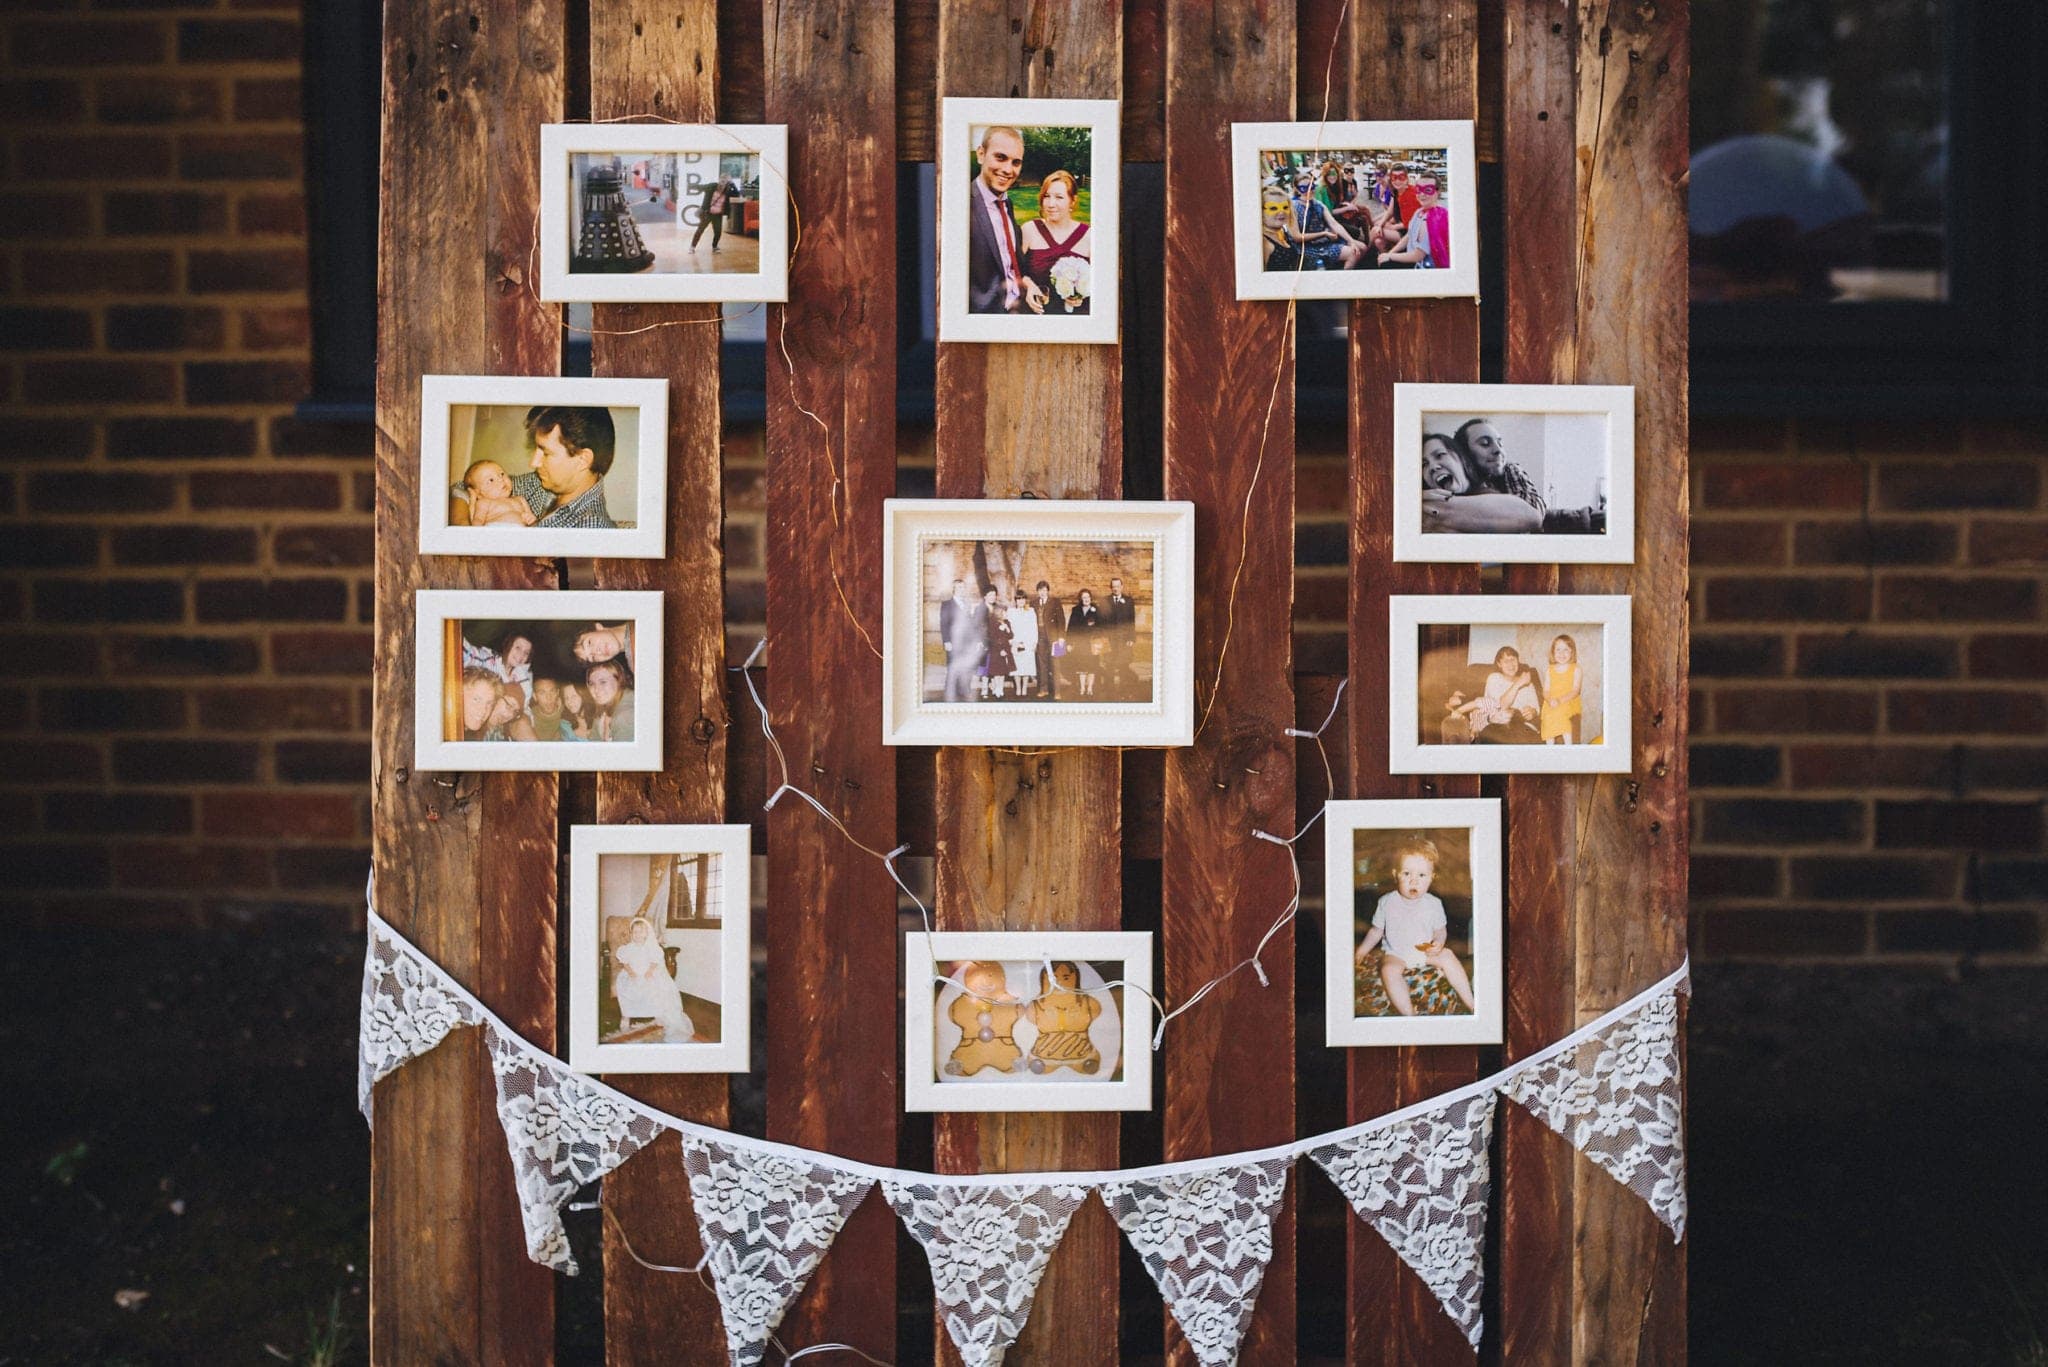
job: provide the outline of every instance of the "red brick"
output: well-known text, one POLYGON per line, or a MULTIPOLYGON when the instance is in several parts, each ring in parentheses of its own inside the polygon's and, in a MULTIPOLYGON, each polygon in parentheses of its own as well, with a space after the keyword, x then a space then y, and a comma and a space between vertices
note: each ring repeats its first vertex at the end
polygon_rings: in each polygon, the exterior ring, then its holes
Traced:
MULTIPOLYGON (((722 544, 727 571, 757 571, 763 569, 760 529, 751 524, 735 524, 728 521, 723 528, 722 544)), ((1297 594, 1300 587, 1297 583, 1297 594)))
POLYGON ((1954 524, 1905 521, 1858 521, 1807 522, 1796 525, 1794 533, 1794 558, 1799 564, 1887 566, 1954 563, 1961 538, 1954 524))
POLYGON ((112 749, 115 778, 125 783, 157 786, 220 783, 253 783, 259 778, 260 745, 255 741, 236 742, 214 739, 206 740, 118 740, 112 749))
POLYGON ((97 403, 164 403, 176 398, 177 378, 174 367, 157 361, 131 361, 74 360, 66 361, 31 362, 23 368, 23 397, 30 402, 82 405, 97 403))
POLYGON ((1296 514, 1320 513, 1345 516, 1349 505, 1349 472, 1348 463, 1304 460, 1298 464, 1296 472, 1296 514))
POLYGON ((303 361, 194 361, 184 364, 186 400, 191 405, 222 404, 293 403, 305 396, 310 388, 310 367, 303 361))
POLYGON ((1945 418, 1905 418, 1895 417, 1836 419, 1804 416, 1794 423, 1794 447, 1807 452, 1839 452, 1860 456, 1941 451, 1957 445, 1956 423, 1945 418))
POLYGON ((176 500, 177 484, 171 477, 128 472, 107 473, 88 470, 36 471, 27 476, 29 505, 38 513, 59 514, 159 511, 170 507, 176 500))
POLYGON ((330 510, 338 507, 341 494, 339 476, 330 473, 312 472, 195 471, 190 477, 190 497, 194 510, 248 509, 330 510))
POLYGON ((2038 566, 2048 563, 2048 517, 2023 521, 1975 519, 1970 523, 1969 558, 1972 564, 1988 566, 2038 566))
POLYGON ((141 65, 161 62, 169 51, 164 26, 152 20, 70 19, 24 20, 14 23, 9 46, 15 70, 92 66, 141 65))
POLYGON ((1793 789, 1951 789, 1960 786, 1967 756, 1962 747, 1892 743, 1856 744, 1803 744, 1788 748, 1793 789))
POLYGON ((1713 690, 1716 731, 1725 735, 1751 732, 1809 734, 1859 734, 1875 732, 1878 718, 1878 699, 1870 690, 1814 687, 1745 688, 1721 687, 1713 690))
POLYGON ((144 78, 130 76, 104 80, 98 86, 96 113, 102 123, 117 125, 158 125, 177 122, 217 121, 221 112, 221 91, 217 82, 185 79, 144 78))
POLYGON ((107 424, 107 455, 114 459, 165 459, 170 460, 224 458, 254 454, 256 442, 256 427, 250 420, 219 417, 155 417, 147 419, 116 419, 107 424))
POLYGON ((101 845, 71 844, 40 841, 22 845, 10 846, 7 857, 9 885, 17 892, 63 889, 95 889, 108 887, 111 882, 108 851, 101 845))
POLYGON ((17 154, 17 175, 39 181, 101 181, 110 177, 153 178, 169 174, 173 165, 170 140, 155 134, 130 133, 38 134, 21 139, 17 154))
POLYGON ((1715 511, 1731 509, 1860 510, 1865 504, 1866 472, 1862 464, 1846 461, 1789 460, 1761 462, 1715 462, 1702 465, 1700 475, 1704 507, 1715 511))
POLYGON ((1986 858, 1977 867, 1973 896, 1987 902, 2013 902, 2028 903, 2038 907, 2048 903, 2048 857, 1986 858))
POLYGON ((76 80, 41 79, 9 79, 0 82, 0 120, 8 126, 81 122, 87 113, 84 85, 76 80))
POLYGON ((280 631, 271 634, 270 642, 273 670, 282 675, 330 674, 356 676, 364 675, 371 669, 373 660, 373 635, 370 631, 338 630, 280 631))
POLYGON ((2034 580, 2014 577, 1910 576, 1886 576, 1879 591, 1879 619, 1887 621, 1999 622, 2032 621, 2038 616, 2038 585, 2034 580))
POLYGON ((1789 863, 1793 896, 1818 901, 1859 902, 1867 901, 1920 902, 1954 896, 1959 884, 1960 861, 1952 857, 1856 854, 1796 856, 1789 863))
POLYGON ((79 237, 90 231, 91 213, 89 200, 82 194, 73 192, 42 193, 15 189, 9 189, 9 212, 0 218, 0 240, 38 239, 43 240, 79 237))
POLYGON ((766 586, 763 580, 728 576, 724 588, 724 617, 729 622, 764 622, 766 615, 766 586))
POLYGON ((1786 668, 1786 650, 1783 638, 1775 635, 1696 632, 1690 638, 1691 673, 1697 678, 1750 678, 1784 675, 1786 668))
POLYGON ((90 349, 93 341, 93 321, 90 314, 80 310, 51 307, 0 307, 0 351, 19 352, 41 352, 90 349))
POLYGON ((0 677, 20 678, 41 677, 77 677, 99 674, 99 642, 96 636, 78 632, 10 629, 0 630, 0 677))
POLYGON ((362 891, 371 855, 366 846, 306 846, 280 849, 274 854, 279 887, 296 890, 331 890, 358 896, 362 891))
POLYGON ((1867 917, 1856 911, 1776 906, 1768 908, 1716 908, 1703 917, 1703 939, 1707 952, 1714 957, 1739 958, 1836 957, 1862 955, 1867 941, 1867 917))
POLYGON ((147 305, 110 307, 106 314, 107 347, 116 351, 218 351, 225 339, 224 317, 220 309, 147 305))
POLYGON ((296 181, 303 175, 303 143, 299 134, 242 133, 238 134, 188 134, 181 140, 177 161, 178 175, 186 181, 296 181))
POLYGON ((2014 454, 2048 454, 2048 433, 2037 418, 2018 418, 2004 421, 1977 421, 1970 424, 1967 434, 1970 450, 1981 453, 2014 454))
POLYGON ((280 782, 306 784, 341 784, 356 787, 368 786, 371 775, 369 743, 361 741, 278 741, 274 760, 277 778, 280 782))
POLYGON ((1751 788, 1775 786, 1782 771, 1782 752, 1776 745, 1744 745, 1700 742, 1696 740, 1689 747, 1689 780, 1693 789, 1714 788, 1751 788))
POLYGON ((260 847, 187 843, 123 841, 115 847, 112 860, 115 884, 121 888, 210 891, 223 889, 266 888, 272 885, 271 851, 260 847))
POLYGON ((2048 633, 1995 633, 1976 636, 1970 641, 1968 649, 1969 672, 1974 679, 2048 680, 2048 633))
POLYGON ((2048 788, 2048 747, 2015 745, 1998 745, 1965 748, 1963 768, 1966 778, 1966 790, 1975 792, 1992 791, 2038 792, 2048 788))
POLYGON ((324 456, 369 457, 374 454, 375 427, 370 422, 329 421, 309 421, 287 416, 271 420, 269 428, 269 449, 274 456, 324 456))
POLYGON ((278 350, 305 350, 311 343, 310 311, 299 308, 242 309, 239 314, 242 348, 253 351, 278 350))
POLYGON ((1878 471, 1878 496, 1880 506, 1889 510, 1920 511, 1971 509, 2009 509, 2034 506, 2039 496, 2039 471, 2031 461, 1950 459, 1939 461, 1888 464, 1878 471))
POLYGON ((31 294, 164 293, 173 287, 175 272, 173 259, 169 252, 153 250, 30 250, 24 255, 21 269, 23 288, 31 294))
POLYGON ((2003 689, 1963 688, 1896 688, 1887 692, 1886 715, 1888 730, 1898 734, 1989 734, 2038 735, 2048 728, 2048 701, 2037 692, 2003 689))
POLYGON ((237 232, 246 236, 273 234, 303 236, 308 228, 304 199, 296 194, 282 195, 250 195, 239 203, 236 216, 237 232))
POLYGON ((112 533, 111 546, 115 563, 128 566, 212 565, 246 565, 256 561, 257 535, 253 528, 215 525, 171 525, 157 524, 119 528, 112 533))
POLYGON ((99 536, 93 528, 86 526, 56 525, 25 525, 11 529, 7 537, 0 538, 0 568, 29 568, 42 569, 87 568, 97 564, 99 556, 99 536))
POLYGON ((1728 797, 1703 801, 1702 843, 1712 845, 1798 845, 1861 844, 1867 832, 1864 803, 1851 799, 1728 797))
POLYGON ((1891 849, 1974 850, 2020 853, 2038 852, 2042 845, 2042 812, 2039 802, 2005 803, 1987 801, 1881 800, 1876 805, 1875 845, 1891 849))
POLYGON ((194 251, 188 260, 187 278, 188 288, 198 293, 245 293, 299 291, 306 287, 307 273, 304 253, 296 248, 234 251, 194 251))
POLYGON ((248 686, 208 690, 197 695, 199 722, 202 729, 251 734, 308 731, 330 734, 352 729, 352 693, 346 688, 296 684, 287 686, 248 686))
POLYGON ((6 746, 6 778, 9 783, 50 784, 100 784, 104 778, 104 761, 98 746, 90 742, 14 739, 6 746))
POLYGON ((1714 623, 1860 621, 1870 617, 1871 591, 1868 579, 1860 576, 1824 576, 1744 577, 1714 577, 1706 583, 1706 617, 1714 623))
POLYGON ((321 840, 347 839, 356 836, 356 800, 349 795, 300 792, 259 791, 255 792, 210 792, 202 795, 202 833, 210 838, 238 839, 321 840))
POLYGON ((1785 561, 1785 530, 1783 522, 1758 520, 1724 520, 1703 518, 1693 522, 1691 529, 1691 557, 1694 564, 1706 566, 1742 566, 1765 567, 1782 565, 1785 561))
POLYGON ((250 637, 194 635, 135 635, 117 635, 110 640, 111 666, 118 675, 167 677, 178 676, 214 677, 255 673, 261 664, 258 642, 250 637))
POLYGON ((65 732, 155 731, 181 728, 186 722, 185 694, 178 690, 165 688, 52 685, 39 690, 36 716, 43 730, 65 732))
POLYGON ((2031 912, 2017 910, 1976 912, 1932 908, 1881 912, 1874 916, 1876 948, 1880 953, 1935 953, 1976 955, 1996 953, 2025 953, 2041 947, 2041 929, 2038 917, 2031 912))
POLYGON ((1774 855, 1745 855, 1710 853, 1695 853, 1689 862, 1689 887, 1693 897, 1718 898, 1756 898, 1773 897, 1778 893, 1781 859, 1774 855))
POLYGON ((177 26, 177 57, 180 62, 213 62, 301 61, 302 47, 299 24, 287 19, 182 19, 177 26))
POLYGON ((1791 425, 1783 419, 1758 419, 1709 416, 1694 412, 1690 419, 1689 445, 1695 456, 1724 453, 1782 452, 1787 449, 1791 425))
POLYGON ((288 622, 345 620, 347 612, 347 586, 343 581, 323 578, 203 579, 195 588, 196 620, 203 622, 288 622))
POLYGON ((193 814, 192 798, 184 795, 126 792, 51 792, 44 796, 44 820, 46 829, 57 834, 142 834, 175 835, 191 831, 193 814))
POLYGON ((299 121, 303 116, 301 81, 290 78, 238 80, 234 82, 233 115, 237 121, 299 121))
POLYGON ((280 567, 295 566, 327 568, 365 567, 374 563, 374 530, 370 524, 337 525, 315 525, 280 527, 272 537, 272 558, 280 567))
POLYGON ((219 193, 182 190, 108 191, 102 208, 108 235, 210 234, 225 231, 228 219, 226 197, 219 193))
POLYGON ((45 579, 34 586, 34 602, 37 619, 49 622, 178 622, 184 619, 185 595, 183 583, 163 579, 45 579))
POLYGON ((1801 635, 1796 642, 1795 673, 1807 678, 1954 678, 1960 673, 1958 644, 1952 638, 1886 635, 1854 631, 1821 635, 1801 635))

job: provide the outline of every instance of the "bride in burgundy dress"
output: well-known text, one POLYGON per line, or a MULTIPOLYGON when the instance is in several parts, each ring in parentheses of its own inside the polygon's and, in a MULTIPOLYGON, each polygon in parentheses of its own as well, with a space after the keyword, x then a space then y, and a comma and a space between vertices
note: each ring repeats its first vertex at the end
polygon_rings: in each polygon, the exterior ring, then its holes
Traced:
POLYGON ((1023 272, 1044 291, 1044 303, 1032 302, 1035 311, 1054 314, 1088 314, 1092 282, 1090 225, 1072 220, 1077 194, 1075 177, 1063 169, 1050 172, 1039 186, 1039 216, 1022 226, 1023 272), (1071 257, 1081 265, 1062 267, 1058 264, 1071 257))

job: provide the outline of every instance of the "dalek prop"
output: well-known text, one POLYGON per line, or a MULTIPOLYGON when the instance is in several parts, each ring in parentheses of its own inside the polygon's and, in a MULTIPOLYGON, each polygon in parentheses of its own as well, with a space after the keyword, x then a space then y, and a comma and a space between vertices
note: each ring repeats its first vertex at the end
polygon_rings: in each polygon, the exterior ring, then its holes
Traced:
POLYGON ((623 177, 617 169, 609 167, 590 167, 583 179, 581 223, 578 244, 570 265, 573 272, 629 273, 644 270, 654 264, 654 253, 644 245, 626 203, 623 177))

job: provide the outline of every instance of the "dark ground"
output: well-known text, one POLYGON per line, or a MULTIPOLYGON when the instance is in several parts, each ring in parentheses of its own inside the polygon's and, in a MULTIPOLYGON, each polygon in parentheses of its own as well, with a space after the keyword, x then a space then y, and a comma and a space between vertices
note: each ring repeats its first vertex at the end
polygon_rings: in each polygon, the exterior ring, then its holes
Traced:
MULTIPOLYGON (((356 1362, 364 1358, 367 1138, 353 1101, 353 1034, 361 940, 290 926, 201 936, 14 932, 0 977, 0 1086, 15 1120, 0 1172, 0 1363, 356 1362), (124 1289, 149 1293, 136 1309, 116 1307, 124 1289)), ((1952 980, 1932 970, 1723 967, 1701 969, 1691 1018, 1692 1316, 1695 1363, 2048 1363, 2048 971, 1991 970, 1952 980)), ((564 1361, 593 1333, 595 1278, 563 1285, 564 1361)))

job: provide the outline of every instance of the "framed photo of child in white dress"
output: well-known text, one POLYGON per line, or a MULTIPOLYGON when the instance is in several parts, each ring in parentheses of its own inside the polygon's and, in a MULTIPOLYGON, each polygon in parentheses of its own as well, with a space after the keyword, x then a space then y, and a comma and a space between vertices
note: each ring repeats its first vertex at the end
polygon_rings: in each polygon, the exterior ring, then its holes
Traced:
POLYGON ((1143 932, 909 932, 905 938, 905 1107, 910 1111, 1004 1112, 1147 1110, 1151 1107, 1152 1053, 1149 1046, 1152 936, 1143 932))
POLYGON ((581 825, 570 828, 569 1064, 583 1072, 636 1073, 747 1072, 749 1065, 749 893, 750 829, 743 825, 581 825))
POLYGON ((1503 1038, 1503 1009, 1501 804, 1496 798, 1331 801, 1325 805, 1326 1043, 1331 1046, 1500 1043, 1503 1038))

